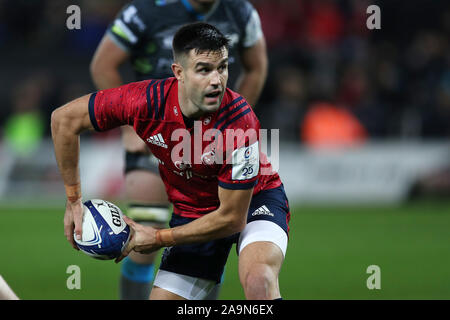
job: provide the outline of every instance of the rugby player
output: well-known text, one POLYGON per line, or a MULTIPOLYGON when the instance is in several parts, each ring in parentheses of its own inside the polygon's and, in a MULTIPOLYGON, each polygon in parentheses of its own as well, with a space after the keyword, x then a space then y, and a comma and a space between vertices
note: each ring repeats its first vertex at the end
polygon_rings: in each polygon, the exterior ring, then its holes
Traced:
MULTIPOLYGON (((234 0, 135 0, 121 10, 114 22, 110 25, 91 62, 91 76, 98 90, 118 87, 123 84, 119 68, 125 61, 130 61, 135 72, 136 80, 153 79, 160 79, 172 76, 172 40, 176 31, 183 25, 197 21, 205 21, 219 28, 230 40, 229 56, 228 61, 230 68, 230 86, 245 97, 251 106, 255 105, 266 79, 267 67, 267 57, 264 39, 258 14, 248 1, 234 0)), ((129 205, 125 214, 137 221, 157 227, 164 227, 169 219, 169 204, 163 183, 159 177, 157 159, 151 154, 143 141, 136 135, 131 127, 125 125, 122 129, 122 137, 125 150, 125 192, 129 205)), ((122 263, 119 289, 121 299, 147 299, 153 278, 153 262, 155 253, 147 255, 133 253, 122 263)), ((218 292, 208 298, 217 298, 218 292)))
POLYGON ((228 39, 215 27, 206 23, 194 23, 181 28, 174 36, 172 70, 175 77, 157 80, 146 80, 96 92, 77 99, 52 112, 52 135, 57 163, 66 187, 67 201, 64 223, 66 238, 76 248, 73 235, 80 237, 83 211, 78 160, 80 132, 90 129, 104 131, 126 124, 132 127, 158 160, 160 174, 174 211, 168 229, 156 229, 125 218, 132 229, 132 236, 119 261, 133 251, 146 253, 165 248, 149 299, 204 299, 220 280, 231 246, 236 243, 239 256, 239 276, 247 299, 281 299, 278 277, 287 248, 290 216, 288 201, 281 181, 259 146, 259 122, 245 98, 226 87, 228 78, 228 39))

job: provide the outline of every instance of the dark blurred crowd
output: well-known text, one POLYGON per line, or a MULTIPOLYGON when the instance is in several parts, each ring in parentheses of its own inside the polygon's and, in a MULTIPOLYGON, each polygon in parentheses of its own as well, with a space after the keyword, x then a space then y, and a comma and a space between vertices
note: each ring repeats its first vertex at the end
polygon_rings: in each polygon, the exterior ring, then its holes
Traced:
POLYGON ((257 0, 255 4, 260 14, 269 48, 271 65, 267 88, 258 110, 259 116, 266 127, 286 129, 279 134, 284 139, 305 141, 310 143, 336 139, 343 141, 362 141, 379 138, 450 138, 450 1, 371 1, 363 0, 343 1, 321 0, 310 1, 286 0, 279 1, 257 0), (369 30, 365 24, 370 15, 366 11, 370 4, 378 4, 381 14, 381 30, 369 30))
MULTIPOLYGON (((251 0, 260 15, 268 47, 270 63, 269 74, 265 89, 256 110, 264 128, 279 128, 281 140, 307 143, 352 143, 383 138, 450 138, 450 2, 445 0, 378 1, 354 0, 251 0), (369 30, 366 25, 369 15, 366 11, 371 4, 378 5, 381 11, 381 29, 369 30)), ((127 0, 82 0, 78 1, 58 0, 0 0, 0 122, 3 137, 18 135, 26 121, 14 119, 17 114, 34 113, 43 125, 37 132, 42 135, 49 135, 49 117, 52 110, 73 98, 95 90, 89 75, 89 62, 107 26, 127 0), (73 4, 79 5, 82 12, 82 29, 69 31, 66 26, 66 8, 73 4)))

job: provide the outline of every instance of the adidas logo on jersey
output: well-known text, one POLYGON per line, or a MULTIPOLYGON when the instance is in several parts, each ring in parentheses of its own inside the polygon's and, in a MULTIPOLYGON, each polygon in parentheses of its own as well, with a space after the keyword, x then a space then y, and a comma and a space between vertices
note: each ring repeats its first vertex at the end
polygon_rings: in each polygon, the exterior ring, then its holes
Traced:
POLYGON ((252 214, 252 216, 261 215, 265 215, 274 216, 274 214, 270 212, 270 210, 264 205, 256 209, 252 214))
POLYGON ((157 134, 152 136, 148 138, 147 139, 148 142, 156 145, 167 149, 168 147, 163 138, 161 134, 159 133, 157 134))

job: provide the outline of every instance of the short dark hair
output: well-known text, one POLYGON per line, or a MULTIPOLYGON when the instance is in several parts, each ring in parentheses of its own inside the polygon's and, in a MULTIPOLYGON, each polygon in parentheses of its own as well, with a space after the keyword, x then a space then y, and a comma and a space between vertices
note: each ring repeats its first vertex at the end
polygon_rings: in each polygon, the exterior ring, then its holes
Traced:
POLYGON ((180 54, 188 54, 193 48, 196 53, 215 51, 220 51, 224 46, 227 50, 229 46, 229 40, 215 27, 207 23, 201 22, 198 22, 189 24, 182 27, 177 31, 173 39, 173 52, 174 58, 176 61, 180 54))

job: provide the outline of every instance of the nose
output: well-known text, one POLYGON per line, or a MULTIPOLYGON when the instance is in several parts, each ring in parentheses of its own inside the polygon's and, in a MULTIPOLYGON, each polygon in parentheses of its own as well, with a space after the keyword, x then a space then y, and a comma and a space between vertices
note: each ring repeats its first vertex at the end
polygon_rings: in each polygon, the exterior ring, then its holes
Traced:
POLYGON ((211 72, 210 83, 210 85, 215 86, 219 86, 220 84, 220 75, 218 71, 217 70, 213 70, 215 71, 211 72))

